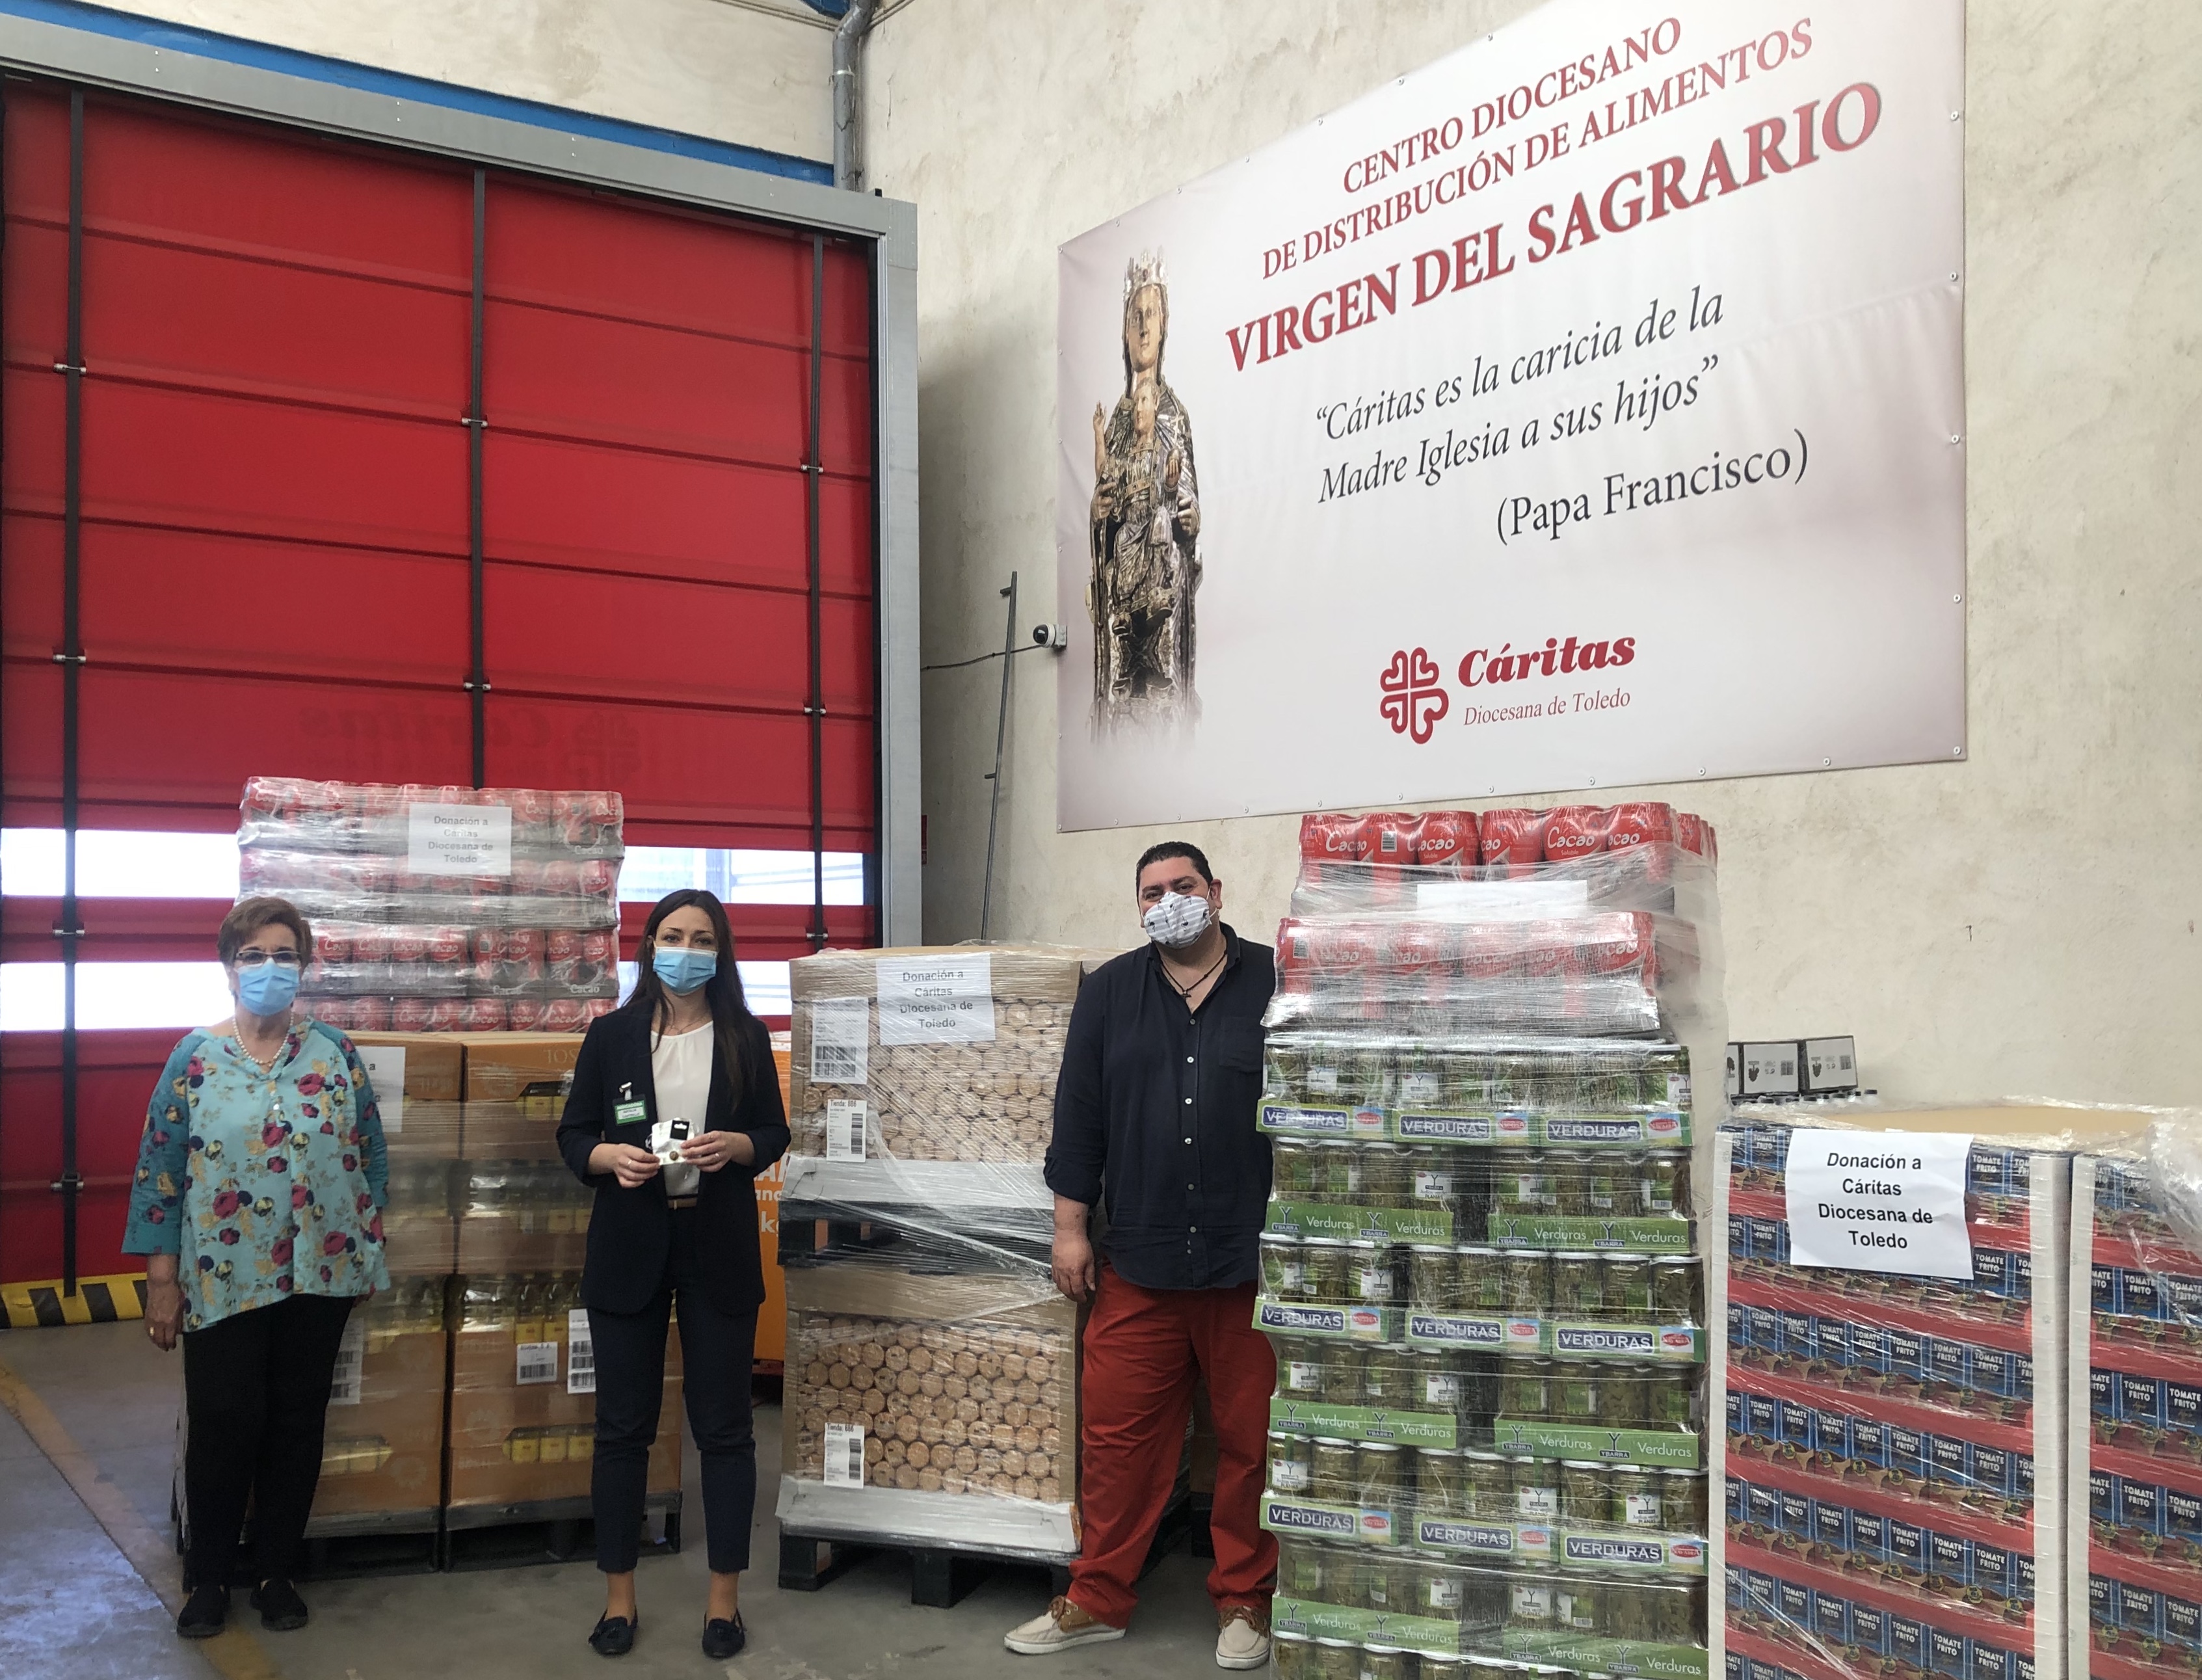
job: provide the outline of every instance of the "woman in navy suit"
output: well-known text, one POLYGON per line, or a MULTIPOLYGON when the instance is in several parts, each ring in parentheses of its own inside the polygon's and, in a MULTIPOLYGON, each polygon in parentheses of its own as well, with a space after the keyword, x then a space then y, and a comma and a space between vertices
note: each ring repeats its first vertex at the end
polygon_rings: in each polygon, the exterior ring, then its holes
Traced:
POLYGON ((757 1478, 750 1390, 757 1316, 764 1298, 754 1178, 783 1154, 790 1138, 768 1031, 745 1005, 726 911, 714 893, 690 888, 668 894, 652 909, 641 937, 639 982, 629 1002, 592 1025, 580 1052, 557 1141, 568 1167, 596 1191, 582 1287, 597 1368, 597 1426, 592 1485, 600 1570, 607 1577, 607 1606, 589 1641, 602 1655, 621 1656, 633 1648, 639 1622, 634 1585, 650 1451, 657 1432, 668 1317, 677 1299, 688 1418, 699 1448, 711 1585, 702 1644, 705 1654, 722 1661, 739 1653, 746 1638, 739 1606, 739 1575, 746 1566, 757 1478))

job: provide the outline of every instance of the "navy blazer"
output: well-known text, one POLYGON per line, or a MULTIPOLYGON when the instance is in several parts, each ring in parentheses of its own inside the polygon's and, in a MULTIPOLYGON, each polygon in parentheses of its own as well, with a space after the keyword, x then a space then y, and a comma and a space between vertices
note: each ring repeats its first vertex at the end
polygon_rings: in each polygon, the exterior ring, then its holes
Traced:
MULTIPOLYGON (((640 1312, 663 1282, 672 1221, 662 1172, 636 1189, 622 1189, 613 1175, 590 1172, 589 1154, 598 1143, 615 1142, 646 1148, 656 1117, 651 1023, 645 1009, 627 1005, 591 1023, 578 1056, 572 1088, 557 1132, 558 1147, 569 1168, 596 1192, 588 1234, 581 1299, 591 1308, 626 1314, 640 1312), (645 1118, 621 1125, 615 1111, 623 1102, 642 1102, 645 1118)), ((728 1314, 754 1311, 765 1300, 754 1178, 781 1158, 791 1139, 768 1030, 752 1017, 744 1029, 745 1079, 738 1095, 716 1047, 704 1117, 706 1129, 746 1132, 754 1141, 756 1160, 747 1166, 731 1160, 717 1172, 702 1172, 695 1216, 702 1284, 713 1306, 728 1314)))

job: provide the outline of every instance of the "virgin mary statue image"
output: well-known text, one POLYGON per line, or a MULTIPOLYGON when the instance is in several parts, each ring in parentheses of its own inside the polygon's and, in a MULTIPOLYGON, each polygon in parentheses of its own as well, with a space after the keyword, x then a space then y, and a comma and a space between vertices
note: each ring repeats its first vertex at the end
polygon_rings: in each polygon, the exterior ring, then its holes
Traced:
POLYGON ((1200 512, 1190 418, 1162 372, 1169 310, 1163 258, 1157 253, 1142 255, 1127 266, 1122 321, 1124 386, 1110 413, 1097 404, 1092 416, 1095 481, 1088 520, 1092 570, 1086 601, 1094 631, 1093 727, 1102 734, 1137 724, 1190 725, 1197 722, 1195 600, 1202 570, 1198 551, 1200 512))

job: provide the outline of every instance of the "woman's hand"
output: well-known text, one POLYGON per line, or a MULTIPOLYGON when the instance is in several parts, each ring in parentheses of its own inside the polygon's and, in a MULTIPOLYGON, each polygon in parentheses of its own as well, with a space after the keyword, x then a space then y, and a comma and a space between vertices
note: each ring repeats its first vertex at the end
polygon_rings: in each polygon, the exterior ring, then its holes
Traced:
POLYGON ((714 1130, 703 1133, 683 1145, 683 1158, 707 1172, 715 1172, 730 1162, 745 1165, 752 1164, 756 1158, 755 1140, 745 1133, 714 1130))
POLYGON ((174 1350, 180 1330, 184 1314, 184 1298, 177 1276, 177 1259, 171 1255, 148 1256, 147 1296, 144 1317, 149 1336, 156 1347, 164 1352, 174 1350))
POLYGON ((588 1164, 592 1174, 610 1173, 622 1188, 637 1189, 659 1173, 661 1164, 656 1155, 648 1150, 626 1144, 606 1143, 595 1146, 591 1151, 588 1164))

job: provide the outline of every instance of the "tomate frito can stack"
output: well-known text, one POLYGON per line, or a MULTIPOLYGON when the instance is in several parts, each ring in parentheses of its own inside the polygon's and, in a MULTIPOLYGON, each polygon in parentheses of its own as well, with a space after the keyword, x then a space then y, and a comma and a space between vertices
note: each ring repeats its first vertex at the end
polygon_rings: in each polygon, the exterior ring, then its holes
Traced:
POLYGON ((1725 1036, 1712 834, 1699 819, 1649 804, 1549 811, 1304 818, 1301 874, 1280 938, 1261 1126, 1272 1138, 1274 1170, 1257 1312, 1278 1359, 1263 1523, 1280 1536, 1275 1662, 1286 1679, 1351 1674, 1445 1680, 1490 1667, 1697 1679, 1708 1674, 1707 1291, 1699 1231, 1699 1147, 1717 1125, 1718 1083, 1693 1084, 1725 1036))
POLYGON ((2066 1571, 2086 1421, 2071 1418, 2067 1381, 2081 1302, 2070 1300, 2074 1177, 2087 1139, 2125 1137, 2138 1117, 2129 1111, 2017 1102, 1969 1106, 1841 1101, 1739 1104, 1717 1144, 1714 1211, 1726 1233, 1716 1268, 1727 1322, 1722 1339, 1724 1649, 1731 1680, 2048 1680, 2087 1670, 2069 1661, 2068 1625, 2087 1622, 2066 1571))
POLYGON ((2070 1518, 2071 1672, 2076 1680, 2152 1680, 2202 1670, 2202 1233, 2194 1229, 2199 1152, 2188 1121, 2175 1120, 2157 1130, 2146 1159, 2084 1155, 2075 1163, 2073 1211, 2072 1436, 2076 1442, 2070 1518))

